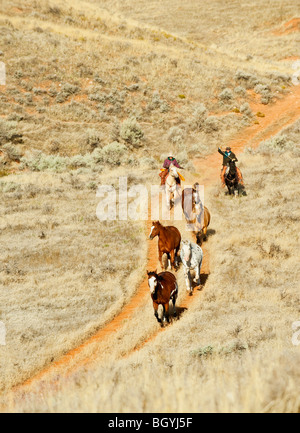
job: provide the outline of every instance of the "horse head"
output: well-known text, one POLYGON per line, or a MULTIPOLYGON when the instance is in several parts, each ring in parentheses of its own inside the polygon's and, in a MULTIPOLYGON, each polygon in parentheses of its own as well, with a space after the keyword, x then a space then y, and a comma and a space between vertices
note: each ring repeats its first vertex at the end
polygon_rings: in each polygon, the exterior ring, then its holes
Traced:
POLYGON ((236 170, 236 166, 235 161, 232 161, 232 159, 229 163, 229 170, 232 174, 234 172, 235 174, 236 170))
POLYGON ((159 221, 153 221, 152 224, 149 236, 150 241, 151 240, 156 236, 159 234, 160 229, 161 225, 159 221))
POLYGON ((200 190, 200 186, 198 182, 196 182, 193 186, 193 191, 192 195, 193 199, 193 209, 196 213, 197 214, 201 213, 203 210, 203 204, 201 200, 200 193, 199 188, 200 190))
POLYGON ((169 171, 170 175, 175 178, 178 178, 179 176, 177 171, 177 167, 176 167, 172 164, 170 164, 169 171))
POLYGON ((188 240, 182 240, 181 247, 182 252, 184 260, 188 263, 191 257, 191 242, 188 240))
POLYGON ((158 282, 158 279, 157 270, 153 271, 147 272, 148 278, 148 284, 150 289, 150 293, 153 294, 155 293, 158 282))

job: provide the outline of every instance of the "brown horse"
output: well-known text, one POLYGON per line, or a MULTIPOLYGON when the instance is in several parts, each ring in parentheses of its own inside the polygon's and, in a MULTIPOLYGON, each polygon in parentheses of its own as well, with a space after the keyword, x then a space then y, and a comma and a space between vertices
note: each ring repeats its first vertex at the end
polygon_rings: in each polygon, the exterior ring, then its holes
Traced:
POLYGON ((201 235, 203 235, 203 240, 206 240, 207 236, 207 229, 210 223, 210 214, 207 208, 202 204, 198 188, 199 184, 195 183, 193 187, 184 189, 182 195, 182 208, 187 222, 189 226, 196 235, 197 243, 201 243, 201 235))
POLYGON ((178 293, 178 285, 175 276, 170 272, 166 271, 158 274, 156 272, 147 272, 148 278, 148 284, 150 289, 151 297, 153 302, 154 314, 158 322, 163 326, 163 322, 158 315, 158 308, 161 304, 163 308, 163 320, 166 320, 169 324, 169 303, 172 299, 173 307, 173 316, 176 317, 176 310, 175 305, 178 293))
POLYGON ((153 221, 149 237, 152 240, 156 236, 158 236, 158 252, 160 264, 162 269, 163 269, 162 257, 165 252, 168 256, 169 264, 172 270, 172 265, 176 270, 177 263, 174 262, 178 260, 178 252, 180 248, 181 236, 180 232, 176 227, 172 226, 164 226, 158 221, 153 221))

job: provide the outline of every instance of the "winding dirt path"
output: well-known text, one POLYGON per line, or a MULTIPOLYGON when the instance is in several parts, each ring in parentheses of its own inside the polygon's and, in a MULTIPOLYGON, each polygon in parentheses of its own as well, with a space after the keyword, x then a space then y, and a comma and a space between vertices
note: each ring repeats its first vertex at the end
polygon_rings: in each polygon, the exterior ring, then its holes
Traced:
MULTIPOLYGON (((33 385, 37 385, 54 377, 59 378, 74 372, 81 366, 89 364, 94 359, 96 355, 82 356, 85 350, 95 343, 100 346, 106 341, 112 338, 115 332, 122 328, 124 322, 131 318, 136 311, 144 306, 149 297, 146 277, 142 282, 133 296, 120 312, 106 325, 93 336, 77 347, 22 383, 14 387, 12 391, 20 391, 25 394, 33 385)), ((293 88, 287 96, 270 106, 259 105, 259 111, 266 116, 259 119, 259 123, 246 128, 240 133, 225 143, 219 145, 230 145, 235 153, 241 152, 246 145, 254 148, 262 141, 276 134, 281 130, 296 121, 300 116, 300 85, 293 88)), ((199 174, 195 180, 207 187, 218 182, 221 163, 220 155, 216 152, 205 158, 197 158, 194 163, 199 174)), ((148 242, 147 268, 154 270, 157 266, 157 242, 148 242)), ((204 252, 204 259, 201 274, 207 276, 209 272, 209 252, 206 242, 202 245, 204 252)), ((196 297, 201 295, 201 291, 194 290, 194 297, 186 296, 178 306, 182 309, 187 309, 196 297)), ((155 332, 140 344, 131 349, 125 356, 151 342, 161 330, 155 332)), ((149 218, 146 225, 147 234, 149 233, 152 219, 149 218)), ((96 357, 98 363, 99 350, 96 357)))

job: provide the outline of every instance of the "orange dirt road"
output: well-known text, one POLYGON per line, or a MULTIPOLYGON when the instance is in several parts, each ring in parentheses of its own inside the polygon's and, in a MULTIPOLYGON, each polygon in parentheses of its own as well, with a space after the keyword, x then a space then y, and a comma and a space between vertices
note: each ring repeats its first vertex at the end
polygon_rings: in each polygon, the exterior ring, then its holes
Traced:
MULTIPOLYGON (((112 336, 114 332, 121 327, 125 319, 130 319, 133 313, 142 306, 148 296, 148 285, 146 277, 142 282, 133 296, 119 313, 106 325, 93 336, 77 347, 22 383, 14 387, 13 390, 18 391, 25 392, 29 389, 31 385, 35 385, 54 377, 62 377, 73 372, 82 365, 86 365, 92 361, 91 357, 85 358, 81 356, 83 351, 89 346, 94 343, 100 343, 112 336)), ((230 145, 235 153, 241 152, 246 146, 255 148, 262 141, 267 139, 276 134, 284 128, 293 123, 300 117, 300 85, 294 86, 289 94, 272 105, 268 106, 260 104, 258 108, 266 117, 259 117, 259 124, 254 124, 246 128, 236 136, 225 143, 220 143, 220 146, 230 145)), ((197 172, 197 181, 207 186, 212 185, 219 182, 219 176, 221 164, 221 159, 219 154, 216 152, 205 158, 197 158, 194 162, 197 172)), ((148 246, 147 265, 148 269, 155 269, 157 266, 157 242, 149 242, 148 246)), ((205 242, 202 246, 204 251, 204 259, 201 274, 209 275, 209 256, 205 242)), ((196 290, 193 297, 187 296, 180 306, 182 308, 188 307, 195 297, 199 296, 200 292, 196 290)), ((153 339, 160 331, 158 331, 133 350, 137 350, 153 339)), ((151 225, 151 220, 149 219, 146 226, 147 234, 149 233, 151 225)))

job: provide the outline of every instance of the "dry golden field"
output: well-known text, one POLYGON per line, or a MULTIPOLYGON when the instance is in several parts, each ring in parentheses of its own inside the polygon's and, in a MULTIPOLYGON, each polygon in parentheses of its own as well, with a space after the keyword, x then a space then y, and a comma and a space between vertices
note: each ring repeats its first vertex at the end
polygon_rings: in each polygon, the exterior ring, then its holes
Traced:
MULTIPOLYGON (((6 345, 0 345, 0 410, 14 412, 300 412, 300 346, 294 345, 292 324, 300 320, 299 269, 300 195, 299 181, 300 105, 299 87, 292 83, 299 51, 299 1, 206 2, 181 1, 54 1, 10 0, 0 3, 0 60, 6 64, 6 84, 0 87, 0 258, 0 322, 6 326, 6 345), (205 184, 205 202, 212 216, 208 239, 203 245, 204 257, 201 286, 194 289, 194 295, 187 298, 182 266, 176 274, 179 283, 178 318, 162 330, 155 319, 145 279, 146 271, 157 267, 157 239, 147 240, 151 220, 100 222, 96 215, 98 185, 111 184, 118 190, 120 176, 128 176, 128 186, 159 184, 158 171, 170 148, 184 167, 185 186, 197 181, 205 184), (221 155, 216 155, 216 147, 230 142, 238 155, 248 195, 231 199, 220 186, 221 155)), ((182 220, 174 222, 185 238, 194 239, 182 220)))

